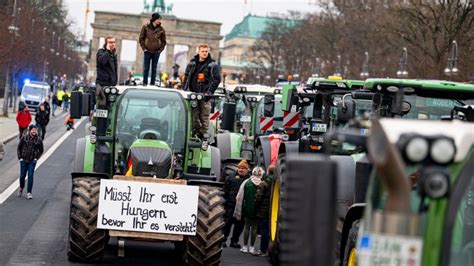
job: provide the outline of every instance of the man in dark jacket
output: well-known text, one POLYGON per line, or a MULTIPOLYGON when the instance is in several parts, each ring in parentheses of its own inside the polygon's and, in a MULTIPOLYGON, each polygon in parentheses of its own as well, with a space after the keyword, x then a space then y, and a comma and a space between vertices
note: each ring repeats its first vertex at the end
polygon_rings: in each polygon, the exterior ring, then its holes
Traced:
POLYGON ((141 47, 144 52, 143 82, 144 86, 148 84, 148 76, 150 68, 150 62, 151 64, 151 78, 150 85, 155 85, 157 66, 159 59, 160 53, 165 49, 166 43, 166 34, 164 29, 161 25, 161 15, 158 13, 153 13, 151 17, 150 22, 143 26, 139 38, 139 42, 141 47))
MULTIPOLYGON (((198 53, 190 62, 186 68, 183 89, 187 91, 191 91, 197 93, 201 93, 205 95, 213 95, 221 80, 220 74, 221 75, 219 66, 209 53, 209 44, 202 44, 198 46, 198 53)), ((196 135, 201 138, 207 133, 209 126, 209 117, 211 106, 209 99, 205 99, 198 102, 197 108, 194 108, 192 113, 193 127, 196 135)))
POLYGON ((233 224, 234 226, 230 246, 236 248, 240 248, 240 245, 238 243, 239 239, 244 227, 244 220, 239 221, 233 217, 234 210, 236 205, 236 197, 242 182, 250 177, 249 166, 246 160, 242 160, 238 165, 237 175, 228 178, 225 183, 224 187, 225 209, 225 218, 224 237, 223 246, 226 247, 227 246, 226 242, 233 224))
POLYGON ((271 164, 268 168, 267 173, 263 178, 263 182, 259 185, 257 189, 255 203, 255 207, 257 211, 257 215, 260 231, 261 229, 261 236, 260 249, 255 255, 265 256, 268 248, 269 242, 269 215, 271 196, 273 177, 275 166, 271 164))
POLYGON ((49 119, 49 114, 46 110, 44 103, 43 103, 39 105, 39 107, 38 111, 35 116, 36 125, 38 128, 38 134, 41 139, 44 140, 46 132, 46 127, 49 122, 50 118, 49 119))
POLYGON ((107 86, 116 86, 118 78, 117 69, 117 56, 115 52, 116 50, 116 42, 114 37, 109 36, 105 38, 105 43, 103 47, 98 50, 96 58, 97 72, 96 84, 97 88, 96 92, 97 100, 97 104, 100 106, 106 106, 106 98, 105 94, 102 89, 102 87, 107 86))
POLYGON ((23 137, 21 139, 17 149, 18 158, 20 162, 20 188, 18 192, 18 196, 21 196, 25 185, 25 178, 28 173, 27 199, 32 199, 32 191, 34 174, 35 168, 37 161, 41 156, 43 152, 43 143, 41 139, 37 135, 37 129, 35 125, 29 125, 29 133, 23 137))

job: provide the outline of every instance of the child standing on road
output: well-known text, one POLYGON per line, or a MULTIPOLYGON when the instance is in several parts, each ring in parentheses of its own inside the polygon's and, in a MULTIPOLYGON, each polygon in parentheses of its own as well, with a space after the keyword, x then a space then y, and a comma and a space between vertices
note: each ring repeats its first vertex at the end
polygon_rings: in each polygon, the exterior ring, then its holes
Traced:
POLYGON ((257 235, 257 226, 258 222, 256 214, 255 202, 256 196, 257 187, 261 184, 264 171, 261 167, 255 167, 252 172, 251 178, 242 183, 236 198, 237 203, 234 214, 234 217, 239 220, 243 218, 245 219, 244 232, 244 245, 240 251, 244 253, 248 253, 255 254, 255 250, 254 246, 257 235), (250 247, 248 246, 249 242, 249 236, 250 238, 250 247))

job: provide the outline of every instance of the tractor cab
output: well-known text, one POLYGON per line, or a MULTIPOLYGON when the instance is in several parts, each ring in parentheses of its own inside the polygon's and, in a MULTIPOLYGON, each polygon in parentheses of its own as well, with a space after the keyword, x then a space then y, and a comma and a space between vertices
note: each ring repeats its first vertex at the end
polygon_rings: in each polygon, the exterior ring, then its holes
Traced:
MULTIPOLYGON (((460 83, 448 81, 424 80, 374 79, 367 79, 363 88, 374 93, 373 100, 373 108, 374 112, 377 116, 390 117, 399 117, 403 119, 436 120, 445 120, 452 119, 453 114, 458 111, 462 113, 460 108, 469 106, 474 104, 474 86, 469 84, 460 83)), ((458 117, 457 118, 461 117, 461 113, 458 117)))

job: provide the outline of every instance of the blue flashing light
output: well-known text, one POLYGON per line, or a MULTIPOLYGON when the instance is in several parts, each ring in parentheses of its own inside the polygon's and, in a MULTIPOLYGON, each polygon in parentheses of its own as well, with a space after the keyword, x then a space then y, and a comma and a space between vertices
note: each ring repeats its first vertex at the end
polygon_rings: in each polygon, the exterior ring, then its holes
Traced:
POLYGON ((29 84, 30 83, 30 79, 25 79, 24 82, 24 84, 29 84))

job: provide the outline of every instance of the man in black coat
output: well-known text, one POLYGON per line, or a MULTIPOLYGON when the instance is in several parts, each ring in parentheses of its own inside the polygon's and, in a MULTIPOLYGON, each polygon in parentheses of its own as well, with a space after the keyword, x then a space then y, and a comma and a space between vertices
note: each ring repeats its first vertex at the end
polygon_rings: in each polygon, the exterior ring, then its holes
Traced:
MULTIPOLYGON (((221 80, 220 74, 220 68, 219 66, 209 53, 209 44, 202 44, 198 46, 198 53, 190 62, 186 67, 185 76, 183 84, 183 90, 190 91, 197 93, 201 93, 205 95, 213 95, 221 80)), ((202 139, 207 132, 209 127, 209 118, 211 106, 211 102, 206 98, 199 102, 197 108, 193 109, 192 117, 193 123, 193 129, 196 135, 202 139)))
POLYGON ((115 38, 111 36, 105 37, 105 43, 102 48, 98 50, 96 58, 97 74, 96 80, 96 84, 97 90, 96 89, 97 104, 100 106, 106 106, 106 97, 101 87, 108 86, 116 86, 118 80, 117 67, 116 42, 115 38))
POLYGON ((43 143, 41 139, 37 135, 37 127, 34 125, 29 125, 29 133, 21 138, 20 142, 17 148, 17 152, 18 158, 20 162, 20 188, 18 192, 18 196, 21 196, 25 185, 25 178, 28 173, 27 199, 32 199, 32 192, 34 173, 37 161, 41 156, 43 152, 43 143))

